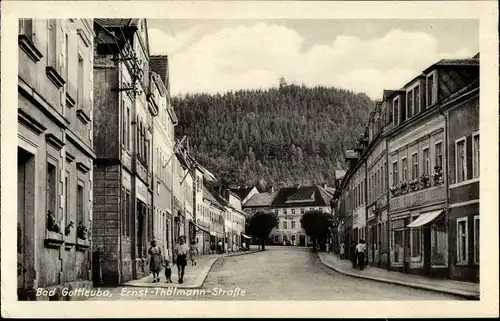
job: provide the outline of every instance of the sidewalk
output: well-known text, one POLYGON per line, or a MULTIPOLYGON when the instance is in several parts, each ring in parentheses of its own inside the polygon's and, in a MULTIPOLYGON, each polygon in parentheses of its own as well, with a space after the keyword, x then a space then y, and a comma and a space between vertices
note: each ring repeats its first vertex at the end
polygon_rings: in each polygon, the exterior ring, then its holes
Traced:
POLYGON ((352 268, 352 263, 348 260, 341 260, 337 255, 323 252, 319 252, 318 255, 322 263, 328 267, 344 275, 392 284, 400 285, 442 293, 450 294, 474 300, 479 300, 480 290, 478 283, 473 283, 448 280, 427 278, 422 276, 413 275, 389 271, 374 267, 368 266, 362 271, 352 268))
POLYGON ((122 284, 122 286, 133 287, 169 288, 190 289, 201 288, 213 265, 219 258, 243 255, 259 252, 257 250, 252 249, 247 251, 219 254, 202 255, 197 257, 197 266, 192 266, 190 261, 188 258, 188 264, 185 269, 184 283, 180 284, 178 282, 178 278, 177 267, 173 265, 171 267, 172 271, 172 275, 171 277, 172 283, 166 283, 165 274, 163 268, 160 274, 160 283, 153 283, 153 278, 152 274, 137 280, 132 280, 122 284))

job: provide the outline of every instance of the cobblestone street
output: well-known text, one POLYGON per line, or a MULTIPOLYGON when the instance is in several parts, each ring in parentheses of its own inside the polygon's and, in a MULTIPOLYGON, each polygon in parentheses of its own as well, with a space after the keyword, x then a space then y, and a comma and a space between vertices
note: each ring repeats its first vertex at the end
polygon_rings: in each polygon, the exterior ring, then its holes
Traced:
MULTIPOLYGON (((462 300, 458 297, 405 287, 344 276, 331 270, 322 264, 316 254, 309 249, 289 247, 266 247, 266 251, 247 255, 221 258, 214 264, 204 284, 202 289, 158 289, 154 288, 122 287, 111 289, 111 295, 110 300, 259 300, 462 300)), ((100 300, 103 298, 93 298, 93 300, 100 300)))

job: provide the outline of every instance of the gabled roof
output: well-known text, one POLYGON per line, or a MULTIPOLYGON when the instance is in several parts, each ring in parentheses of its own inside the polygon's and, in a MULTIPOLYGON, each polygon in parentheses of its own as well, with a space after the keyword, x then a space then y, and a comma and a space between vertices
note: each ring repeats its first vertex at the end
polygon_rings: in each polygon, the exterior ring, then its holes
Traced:
POLYGON ((442 59, 436 63, 430 66, 424 70, 424 73, 427 73, 432 70, 441 67, 472 67, 479 66, 479 58, 468 58, 464 59, 442 59))
POLYGON ((203 181, 203 187, 204 191, 203 196, 212 203, 216 206, 217 206, 223 209, 225 206, 229 206, 229 203, 221 197, 218 194, 208 181, 204 178, 203 181))
POLYGON ((272 205, 275 195, 267 192, 262 192, 264 193, 257 193, 252 196, 243 206, 243 208, 254 207, 269 207, 272 205))
POLYGON ((329 206, 330 200, 332 197, 328 193, 317 186, 300 186, 296 187, 288 187, 280 189, 273 202, 271 207, 292 207, 315 206, 329 206))
POLYGON ((238 196, 241 200, 244 200, 254 187, 255 186, 250 186, 252 187, 245 187, 231 188, 230 191, 234 194, 238 196))

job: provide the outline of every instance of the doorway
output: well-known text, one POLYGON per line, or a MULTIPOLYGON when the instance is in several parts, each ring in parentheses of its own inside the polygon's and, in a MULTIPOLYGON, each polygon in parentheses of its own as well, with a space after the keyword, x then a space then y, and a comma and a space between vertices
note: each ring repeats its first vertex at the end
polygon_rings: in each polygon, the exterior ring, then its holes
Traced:
POLYGON ((302 246, 306 246, 306 240, 305 235, 300 235, 299 238, 299 245, 302 246))
MULTIPOLYGON (((34 223, 35 201, 35 176, 36 170, 35 159, 35 155, 18 146, 18 176, 17 181, 18 191, 17 202, 18 200, 17 221, 17 286, 18 290, 25 290, 32 288, 34 280, 34 247, 34 223)), ((26 299, 21 293, 21 300, 26 299)))

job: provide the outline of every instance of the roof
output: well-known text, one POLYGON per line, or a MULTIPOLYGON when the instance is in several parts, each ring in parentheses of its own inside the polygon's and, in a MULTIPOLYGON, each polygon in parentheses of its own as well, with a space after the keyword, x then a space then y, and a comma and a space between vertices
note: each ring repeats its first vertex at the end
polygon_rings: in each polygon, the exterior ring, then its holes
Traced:
POLYGON ((423 73, 427 73, 430 71, 439 67, 472 67, 479 66, 479 58, 468 58, 464 59, 443 59, 425 69, 423 73))
POLYGON ((235 188, 231 188, 230 191, 234 194, 238 196, 241 200, 244 200, 254 187, 255 186, 250 186, 252 187, 247 187, 239 188, 241 187, 235 188))
POLYGON ((324 190, 318 186, 300 186, 296 187, 288 187, 280 189, 273 202, 271 207, 291 207, 314 206, 329 206, 330 201, 332 196, 324 190))
POLYGON ((244 208, 251 207, 268 207, 272 205, 274 198, 275 194, 265 192, 261 193, 257 193, 252 196, 243 206, 244 208))
POLYGON ((100 25, 106 27, 112 28, 116 27, 137 26, 139 21, 139 19, 126 18, 125 19, 121 18, 106 18, 104 19, 94 19, 95 22, 100 25))
POLYGON ((208 181, 204 178, 203 181, 203 187, 204 191, 203 196, 212 203, 219 207, 223 208, 225 206, 229 206, 228 202, 218 195, 218 194, 208 181))
POLYGON ((337 179, 341 179, 346 175, 346 171, 344 170, 336 170, 335 173, 335 178, 337 179))
POLYGON ((389 97, 393 95, 396 91, 397 90, 383 90, 383 100, 385 100, 389 97))

